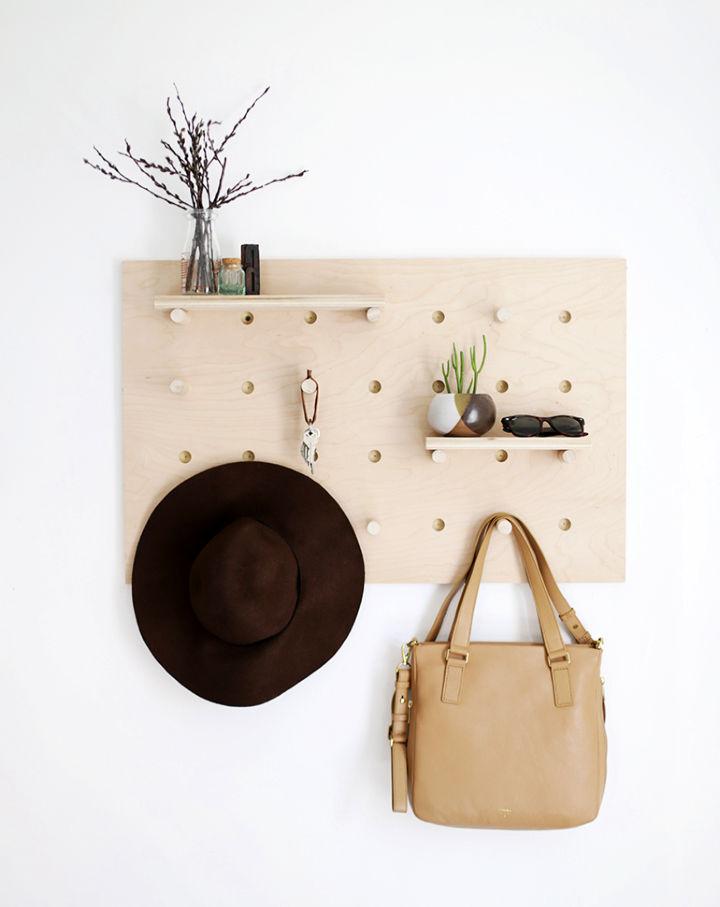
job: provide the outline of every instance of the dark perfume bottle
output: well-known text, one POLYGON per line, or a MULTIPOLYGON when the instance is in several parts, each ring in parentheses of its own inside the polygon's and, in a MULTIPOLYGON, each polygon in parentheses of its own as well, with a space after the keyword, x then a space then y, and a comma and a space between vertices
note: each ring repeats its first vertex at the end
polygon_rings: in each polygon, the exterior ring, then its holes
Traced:
POLYGON ((243 244, 241 247, 241 258, 242 266, 245 276, 245 291, 247 295, 260 295, 260 269, 259 246, 256 244, 243 244))

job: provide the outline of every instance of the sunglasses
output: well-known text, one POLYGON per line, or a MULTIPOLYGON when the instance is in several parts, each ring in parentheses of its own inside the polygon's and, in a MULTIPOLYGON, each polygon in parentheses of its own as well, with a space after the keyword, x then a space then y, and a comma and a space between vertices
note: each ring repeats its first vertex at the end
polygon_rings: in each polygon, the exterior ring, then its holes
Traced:
POLYGON ((584 419, 580 417, 564 415, 541 417, 529 415, 515 415, 503 417, 501 421, 504 431, 512 434, 517 437, 547 437, 560 435, 567 437, 583 437, 588 434, 584 430, 584 419), (543 428, 544 423, 548 424, 549 428, 543 428))

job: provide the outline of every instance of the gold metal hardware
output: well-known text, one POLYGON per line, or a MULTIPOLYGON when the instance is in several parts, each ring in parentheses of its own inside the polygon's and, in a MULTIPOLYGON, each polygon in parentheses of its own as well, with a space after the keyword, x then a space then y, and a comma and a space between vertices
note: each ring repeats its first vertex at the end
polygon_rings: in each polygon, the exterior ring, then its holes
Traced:
POLYGON ((604 641, 602 637, 598 637, 594 644, 595 649, 603 650, 604 648, 604 641))
POLYGON ((401 666, 408 667, 410 663, 411 650, 415 647, 418 643, 417 639, 413 638, 410 642, 406 643, 401 646, 401 666))

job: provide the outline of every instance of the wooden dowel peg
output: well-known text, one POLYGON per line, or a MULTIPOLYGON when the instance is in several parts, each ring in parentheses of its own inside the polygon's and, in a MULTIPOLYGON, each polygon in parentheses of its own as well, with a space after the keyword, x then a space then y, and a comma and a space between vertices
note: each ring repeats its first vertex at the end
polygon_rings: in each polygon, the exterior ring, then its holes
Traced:
POLYGON ((169 389, 171 393, 180 395, 186 393, 188 388, 186 382, 182 379, 176 378, 171 381, 169 385, 169 389))
POLYGON ((562 462, 567 463, 573 463, 576 458, 576 454, 574 450, 563 450, 557 452, 558 457, 562 462))
POLYGON ((440 449, 432 450, 431 457, 434 463, 444 463, 447 459, 447 455, 446 451, 440 449))
POLYGON ((171 321, 176 324, 183 324, 189 322, 189 316, 188 312, 184 309, 180 308, 175 308, 170 311, 169 316, 171 321))
POLYGON ((381 528, 380 523, 374 520, 370 520, 365 527, 369 535, 376 536, 380 534, 381 528))
POLYGON ((512 525, 509 520, 505 519, 500 519, 496 525, 497 531, 502 534, 507 535, 511 534, 513 529, 512 525))
POLYGON ((506 307, 501 307, 495 310, 495 320, 501 323, 507 322, 511 318, 512 314, 511 310, 506 307))
POLYGON ((377 322, 380 318, 382 313, 380 307, 369 307, 366 311, 366 317, 369 322, 377 322))

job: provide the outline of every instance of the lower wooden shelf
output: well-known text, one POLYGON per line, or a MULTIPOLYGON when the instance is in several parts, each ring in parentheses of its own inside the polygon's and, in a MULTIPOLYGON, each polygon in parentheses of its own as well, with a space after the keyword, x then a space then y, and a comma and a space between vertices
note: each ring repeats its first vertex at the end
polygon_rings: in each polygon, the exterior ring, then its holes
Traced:
POLYGON ((509 434, 501 436, 463 437, 426 437, 425 442, 426 450, 511 450, 515 451, 524 450, 529 451, 533 450, 556 451, 587 449, 592 446, 590 437, 573 438, 560 436, 546 437, 519 438, 509 434))
POLYGON ((496 458, 501 461, 506 460, 510 451, 545 451, 556 452, 560 460, 565 463, 572 463, 576 456, 576 451, 591 448, 591 441, 589 437, 573 438, 559 436, 547 437, 519 438, 509 434, 501 436, 463 437, 426 437, 425 442, 426 450, 430 451, 434 462, 441 463, 447 461, 447 451, 465 451, 469 450, 488 451, 495 451, 496 458))

